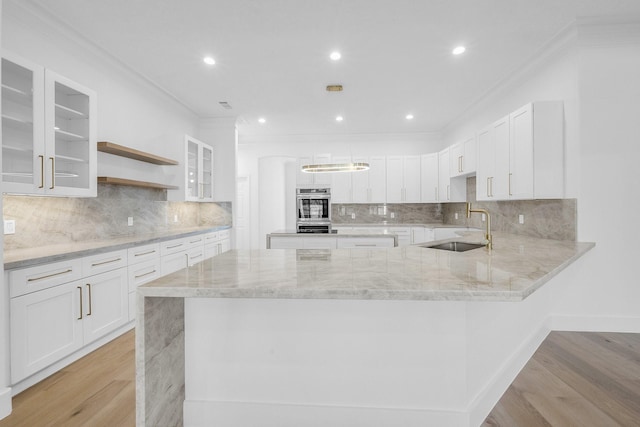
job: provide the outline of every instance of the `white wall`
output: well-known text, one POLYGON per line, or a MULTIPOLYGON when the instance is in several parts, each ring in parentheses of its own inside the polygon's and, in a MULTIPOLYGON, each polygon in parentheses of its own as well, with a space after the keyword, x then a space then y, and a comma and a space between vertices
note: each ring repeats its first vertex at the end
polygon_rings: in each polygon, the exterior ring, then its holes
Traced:
MULTIPOLYGON (((3 265, 3 251, 0 251, 0 420, 11 412, 11 390, 9 387, 10 383, 9 344, 9 311, 7 308, 9 305, 9 288, 5 280, 3 265)), ((2 7, 2 3, 0 0, 0 34, 1 34, 4 27, 2 23, 3 12, 2 7)), ((0 248, 3 244, 3 234, 0 234, 0 248)), ((0 150, 0 169, 2 164, 2 150, 0 150)), ((2 208, 2 198, 0 198, 0 211, 2 208)), ((0 142, 2 137, 0 127, 0 142)), ((3 40, 0 36, 0 42, 3 40)))
POLYGON ((235 201, 236 176, 237 162, 236 158, 237 146, 237 131, 235 122, 235 118, 208 118, 200 120, 198 134, 194 135, 200 140, 212 146, 214 153, 214 199, 217 201, 235 201))
MULTIPOLYGON (((183 162, 183 143, 185 134, 197 135, 198 119, 194 113, 144 79, 134 74, 124 65, 118 62, 93 45, 89 44, 57 22, 40 15, 27 4, 5 0, 3 23, 3 49, 7 49, 96 91, 98 100, 98 140, 109 141, 183 162)), ((161 167, 98 152, 98 176, 109 175, 154 182, 171 183, 177 179, 178 169, 170 166, 161 167)))
POLYGON ((635 220, 640 209, 640 197, 637 161, 640 151, 640 19, 627 25, 580 25, 579 30, 580 54, 579 58, 580 80, 580 155, 581 169, 578 178, 581 184, 578 199, 578 235, 580 240, 596 242, 596 247, 580 261, 581 267, 572 270, 573 276, 555 297, 557 312, 566 316, 566 323, 558 327, 570 329, 613 329, 640 332, 640 289, 636 265, 640 257, 635 220))
POLYGON ((596 241, 596 248, 577 262, 578 266, 563 274, 564 286, 558 286, 555 295, 555 329, 586 330, 623 330, 640 332, 640 289, 633 264, 640 258, 640 250, 635 241, 634 216, 640 209, 640 198, 635 184, 638 180, 636 160, 640 152, 640 103, 640 21, 629 23, 598 24, 593 22, 581 22, 561 36, 548 52, 477 104, 449 126, 444 135, 445 144, 450 144, 528 102, 541 100, 562 99, 565 107, 566 181, 566 197, 577 198, 578 216, 578 241, 596 241))
MULTIPOLYGON (((281 156, 295 158, 302 156, 325 154, 336 156, 387 155, 414 155, 435 152, 443 148, 443 143, 440 135, 432 133, 410 133, 405 134, 355 134, 333 135, 288 135, 264 137, 260 139, 240 137, 238 148, 238 175, 251 177, 251 230, 258 230, 262 215, 260 207, 260 185, 259 162, 261 158, 281 156)), ((262 233, 253 232, 251 248, 264 248, 264 241, 262 233)), ((288 187, 295 187, 295 183, 288 182, 288 187)), ((295 179, 292 173, 289 179, 295 179)))

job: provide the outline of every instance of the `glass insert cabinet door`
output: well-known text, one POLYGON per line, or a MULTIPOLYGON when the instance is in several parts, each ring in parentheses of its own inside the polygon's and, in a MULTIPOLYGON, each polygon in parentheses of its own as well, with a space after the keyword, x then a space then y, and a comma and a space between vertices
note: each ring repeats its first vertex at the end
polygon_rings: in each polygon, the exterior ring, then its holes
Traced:
POLYGON ((44 106, 42 102, 44 95, 44 69, 26 60, 15 57, 8 58, 2 57, 2 173, 3 191, 19 193, 44 193, 44 106))
POLYGON ((214 156, 212 147, 194 138, 187 135, 185 136, 186 158, 186 166, 185 199, 189 201, 213 201, 213 189, 214 183, 213 179, 214 167, 214 156))
POLYGON ((2 58, 2 132, 3 169, 2 173, 3 191, 9 193, 72 196, 95 196, 97 187, 96 174, 96 128, 95 124, 96 98, 95 92, 38 65, 5 51, 2 58))

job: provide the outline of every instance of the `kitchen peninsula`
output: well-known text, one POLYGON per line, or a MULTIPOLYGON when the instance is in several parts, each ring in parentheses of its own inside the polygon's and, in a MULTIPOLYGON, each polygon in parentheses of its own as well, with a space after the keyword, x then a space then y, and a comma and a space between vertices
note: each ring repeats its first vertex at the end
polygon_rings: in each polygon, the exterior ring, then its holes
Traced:
MULTIPOLYGON (((258 419, 279 425, 345 425, 478 426, 548 332, 553 288, 563 284, 555 276, 591 249, 595 244, 548 240, 495 233, 494 250, 481 248, 459 253, 415 246, 384 249, 281 250, 232 251, 139 287, 137 325, 137 425, 188 424, 255 425, 258 419)), ((468 233, 462 240, 480 242, 481 233, 468 233)))

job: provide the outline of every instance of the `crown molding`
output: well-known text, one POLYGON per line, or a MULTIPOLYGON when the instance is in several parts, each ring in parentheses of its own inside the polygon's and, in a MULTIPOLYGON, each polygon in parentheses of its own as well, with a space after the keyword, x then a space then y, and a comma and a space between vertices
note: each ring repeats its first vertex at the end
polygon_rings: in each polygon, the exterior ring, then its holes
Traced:
POLYGON ((191 114, 198 118, 197 112, 191 107, 183 102, 175 95, 147 76, 137 71, 97 44, 89 40, 67 23, 55 15, 48 7, 44 7, 34 3, 30 0, 4 0, 3 19, 12 19, 20 22, 45 36, 61 36, 76 44, 90 56, 94 56, 103 61, 126 77, 136 80, 154 90, 169 100, 177 104, 191 114), (38 26, 27 20, 21 13, 40 21, 38 26))

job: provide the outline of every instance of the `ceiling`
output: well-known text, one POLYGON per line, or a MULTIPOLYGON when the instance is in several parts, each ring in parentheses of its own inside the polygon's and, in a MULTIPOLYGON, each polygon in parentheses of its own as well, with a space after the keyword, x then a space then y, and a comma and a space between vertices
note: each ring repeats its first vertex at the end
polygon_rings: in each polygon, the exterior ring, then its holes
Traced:
POLYGON ((201 117, 237 117, 240 135, 285 134, 439 132, 508 75, 524 65, 577 17, 640 15, 640 0, 229 0, 28 0, 43 9, 170 94, 201 117), (344 91, 329 94, 324 88, 329 84, 343 84, 344 91), (450 53, 456 45, 465 45, 468 51, 456 57, 450 53), (208 66, 202 60, 206 54, 215 57, 216 65, 208 66), (329 53, 339 50, 343 57, 338 61, 329 60, 329 53), (233 108, 227 111, 218 104, 223 100, 233 108), (337 114, 345 117, 341 123, 335 120, 337 114), (413 121, 405 118, 409 112, 414 115, 413 121), (259 124, 258 117, 264 117, 267 123, 259 124))

